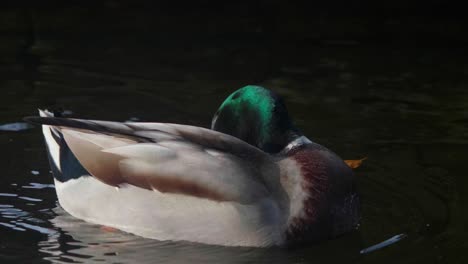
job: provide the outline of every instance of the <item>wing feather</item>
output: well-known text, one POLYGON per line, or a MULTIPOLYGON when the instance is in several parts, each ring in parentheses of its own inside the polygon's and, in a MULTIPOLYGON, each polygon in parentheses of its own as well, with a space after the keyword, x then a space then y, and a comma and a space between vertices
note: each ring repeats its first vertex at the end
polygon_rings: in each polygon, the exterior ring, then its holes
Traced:
POLYGON ((40 118, 35 117, 28 120, 33 122, 55 126, 63 132, 66 141, 72 151, 80 162, 93 176, 107 184, 118 186, 129 184, 150 190, 188 195, 220 201, 236 201, 242 203, 251 203, 270 194, 261 176, 262 168, 273 163, 264 152, 234 137, 214 131, 197 127, 172 124, 154 123, 119 123, 115 122, 44 117, 40 118))

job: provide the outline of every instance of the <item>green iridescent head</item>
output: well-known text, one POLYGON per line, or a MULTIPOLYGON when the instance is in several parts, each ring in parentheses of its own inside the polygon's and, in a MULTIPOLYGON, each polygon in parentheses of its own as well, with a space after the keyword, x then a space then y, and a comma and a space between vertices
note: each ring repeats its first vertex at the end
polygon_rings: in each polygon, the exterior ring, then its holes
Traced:
POLYGON ((279 96, 272 91, 259 86, 249 85, 234 92, 223 102, 214 116, 212 122, 212 129, 218 131, 237 137, 269 153, 276 153, 283 149, 288 143, 301 135, 293 125, 283 101, 279 96))

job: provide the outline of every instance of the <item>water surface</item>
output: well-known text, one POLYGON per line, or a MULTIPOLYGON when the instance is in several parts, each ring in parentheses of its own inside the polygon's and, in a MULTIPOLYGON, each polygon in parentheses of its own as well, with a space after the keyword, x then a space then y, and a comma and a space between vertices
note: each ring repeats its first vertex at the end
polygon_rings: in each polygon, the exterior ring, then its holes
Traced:
POLYGON ((0 132, 2 150, 0 186, 0 258, 1 262, 117 263, 329 263, 465 263, 467 243, 467 198, 466 157, 468 146, 468 68, 464 49, 447 46, 423 46, 362 43, 358 41, 320 42, 297 38, 281 38, 270 35, 192 36, 168 32, 152 35, 127 31, 98 34, 94 31, 55 34, 53 30, 44 30, 53 23, 46 14, 35 14, 36 23, 33 29, 26 26, 15 34, 2 34, 0 79, 0 125, 21 122, 22 116, 35 115, 38 107, 55 107, 67 110, 76 117, 122 121, 132 119, 209 126, 213 114, 224 98, 236 89, 248 84, 258 84, 271 88, 283 96, 296 123, 309 138, 328 147, 345 159, 368 157, 363 166, 356 170, 363 205, 362 222, 358 230, 338 239, 296 249, 262 249, 217 247, 181 242, 164 242, 145 239, 121 232, 112 232, 69 216, 58 204, 39 128, 0 132), (401 233, 408 235, 401 242, 365 255, 359 253, 362 249, 401 233))

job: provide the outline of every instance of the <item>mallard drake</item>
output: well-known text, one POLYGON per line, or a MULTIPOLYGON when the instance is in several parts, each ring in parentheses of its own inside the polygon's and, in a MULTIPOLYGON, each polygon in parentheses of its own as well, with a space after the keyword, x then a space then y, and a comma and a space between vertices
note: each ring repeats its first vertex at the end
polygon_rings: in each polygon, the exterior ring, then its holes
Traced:
POLYGON ((40 110, 40 117, 27 117, 26 121, 41 124, 60 205, 71 215, 89 222, 115 228, 141 236, 161 240, 179 240, 229 246, 263 247, 288 245, 321 240, 338 236, 355 228, 359 220, 359 200, 356 192, 353 172, 345 162, 330 150, 306 138, 293 124, 281 98, 271 91, 261 87, 249 85, 236 91, 223 102, 212 121, 212 129, 178 124, 158 123, 112 122, 55 117, 51 112, 40 110))

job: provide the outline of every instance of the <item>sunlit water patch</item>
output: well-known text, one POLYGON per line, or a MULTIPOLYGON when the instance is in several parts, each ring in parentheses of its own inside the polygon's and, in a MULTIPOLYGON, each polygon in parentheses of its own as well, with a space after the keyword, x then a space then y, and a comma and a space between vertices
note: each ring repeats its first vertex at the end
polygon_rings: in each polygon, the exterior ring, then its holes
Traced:
POLYGON ((34 126, 28 123, 22 122, 15 122, 17 123, 12 123, 4 124, 0 125, 0 131, 6 131, 17 132, 27 130, 33 128, 34 126))
POLYGON ((0 193, 0 223, 3 227, 10 228, 17 231, 23 231, 36 232, 47 235, 57 233, 54 229, 49 227, 48 221, 45 219, 48 214, 43 212, 50 210, 40 210, 43 199, 37 197, 41 197, 44 195, 41 191, 45 185, 52 191, 55 191, 52 186, 45 184, 31 183, 31 185, 23 186, 16 188, 18 184, 12 184, 11 187, 15 187, 16 193, 0 193), (32 189, 27 191, 23 189, 32 189))

